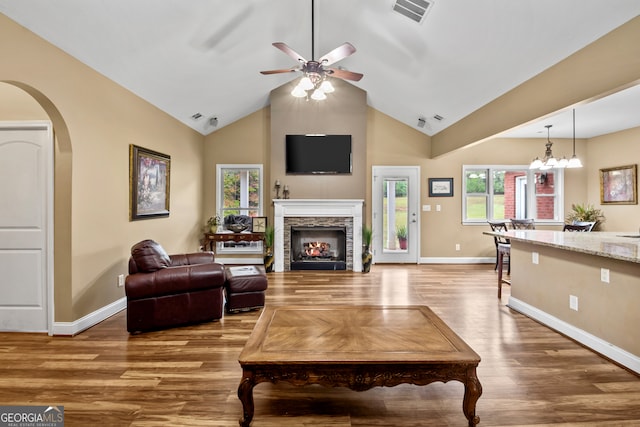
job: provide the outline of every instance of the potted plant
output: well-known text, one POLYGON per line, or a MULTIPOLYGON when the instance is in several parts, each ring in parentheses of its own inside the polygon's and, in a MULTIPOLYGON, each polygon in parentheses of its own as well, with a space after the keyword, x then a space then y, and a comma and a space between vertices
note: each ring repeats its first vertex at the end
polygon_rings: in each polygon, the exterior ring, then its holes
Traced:
POLYGON ((274 240, 274 226, 268 226, 265 228, 264 239, 264 266, 266 272, 273 272, 274 256, 273 250, 274 240))
POLYGON ((598 230, 601 223, 605 222, 605 218, 603 213, 600 209, 596 209, 593 205, 581 204, 571 204, 571 212, 567 215, 565 219, 566 223, 571 224, 578 222, 594 222, 595 224, 592 230, 598 230))
POLYGON ((220 216, 217 212, 216 215, 209 218, 206 223, 206 229, 205 231, 213 233, 216 233, 219 225, 221 225, 221 221, 220 216))
POLYGON ((398 238, 400 249, 406 250, 407 248, 407 229, 405 225, 402 225, 397 227, 396 234, 397 238, 398 238))
POLYGON ((370 249, 372 241, 372 229, 366 225, 363 225, 362 230, 362 239, 363 243, 362 258, 362 271, 367 274, 370 270, 372 262, 372 253, 370 249))

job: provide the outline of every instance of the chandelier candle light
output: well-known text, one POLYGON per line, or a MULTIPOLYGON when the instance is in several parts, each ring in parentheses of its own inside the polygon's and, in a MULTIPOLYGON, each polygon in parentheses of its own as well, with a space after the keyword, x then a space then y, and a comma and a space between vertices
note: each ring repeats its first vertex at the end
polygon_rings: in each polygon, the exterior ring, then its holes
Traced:
POLYGON ((550 140, 550 129, 553 125, 546 125, 547 131, 547 142, 545 145, 545 154, 542 160, 537 157, 533 160, 528 169, 533 169, 546 170, 554 168, 578 168, 582 167, 582 163, 576 155, 575 150, 575 108, 573 111, 573 155, 569 161, 564 157, 559 160, 555 158, 552 152, 552 146, 553 144, 550 140))

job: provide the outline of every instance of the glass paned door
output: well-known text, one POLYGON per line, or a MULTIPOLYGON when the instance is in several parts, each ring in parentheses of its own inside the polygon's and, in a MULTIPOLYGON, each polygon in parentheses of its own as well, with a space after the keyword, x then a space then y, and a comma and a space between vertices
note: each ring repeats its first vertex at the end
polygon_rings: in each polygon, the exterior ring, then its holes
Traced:
POLYGON ((373 167, 373 240, 374 262, 405 262, 413 263, 418 261, 419 243, 418 201, 419 189, 419 167, 383 167, 373 167))

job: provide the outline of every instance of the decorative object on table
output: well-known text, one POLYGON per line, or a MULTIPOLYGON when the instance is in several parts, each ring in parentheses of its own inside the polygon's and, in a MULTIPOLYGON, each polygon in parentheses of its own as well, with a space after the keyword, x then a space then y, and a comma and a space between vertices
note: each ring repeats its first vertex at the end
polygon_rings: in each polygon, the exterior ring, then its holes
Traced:
POLYGON ((224 217, 224 225, 226 229, 231 231, 235 233, 239 233, 248 229, 252 224, 252 220, 250 216, 246 215, 241 215, 229 214, 224 217))
POLYGON ((217 213, 213 216, 208 219, 206 223, 206 230, 204 231, 208 232, 215 233, 219 231, 219 227, 221 226, 222 222, 219 214, 217 213))
POLYGON ((602 204, 637 204, 637 164, 629 165, 611 168, 600 169, 600 196, 602 204))
POLYGON ((274 187, 276 191, 276 197, 274 198, 279 199, 280 197, 280 192, 281 184, 279 180, 276 180, 275 183, 274 187))
POLYGON ((130 220, 148 219, 169 216, 170 196, 169 192, 170 186, 170 156, 131 144, 129 152, 129 208, 130 220))
POLYGON ((406 226, 402 225, 397 228, 396 233, 397 238, 398 238, 400 249, 405 250, 407 249, 407 230, 406 226))
POLYGON ((289 196, 290 194, 288 185, 284 185, 283 196, 284 199, 289 199, 289 196))
POLYGON ((596 223, 591 229, 591 231, 595 231, 599 229, 601 223, 604 223, 606 220, 602 210, 598 209, 591 205, 583 204, 571 204, 571 212, 566 216, 565 221, 568 224, 576 224, 590 222, 596 223))
POLYGON ((246 224, 239 223, 235 223, 233 224, 229 224, 227 225, 227 229, 232 231, 235 233, 239 233, 244 231, 248 229, 250 225, 246 224))
POLYGON ((369 273, 372 263, 372 253, 370 249, 372 242, 372 229, 364 224, 362 230, 362 239, 363 243, 362 258, 362 269, 363 273, 369 273))
POLYGON ((428 181, 429 193, 429 197, 453 197, 453 178, 429 178, 428 181))
POLYGON ((252 217, 252 226, 251 228, 252 232, 257 233, 263 233, 266 231, 267 223, 267 217, 259 216, 255 216, 257 217, 252 217))
POLYGON ((274 267, 274 254, 273 250, 274 240, 274 226, 266 226, 264 234, 264 266, 266 272, 272 272, 274 267))

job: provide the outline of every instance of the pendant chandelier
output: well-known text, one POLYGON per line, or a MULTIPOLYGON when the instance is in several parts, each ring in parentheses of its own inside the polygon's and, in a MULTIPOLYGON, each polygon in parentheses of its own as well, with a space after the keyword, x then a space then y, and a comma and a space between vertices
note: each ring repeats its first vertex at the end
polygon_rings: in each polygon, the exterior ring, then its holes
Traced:
POLYGON ((546 125, 547 131, 547 142, 545 145, 545 153, 543 159, 536 157, 529 166, 529 169, 533 169, 546 170, 554 168, 578 168, 582 167, 582 163, 576 155, 575 150, 575 108, 573 111, 573 154, 570 160, 563 157, 559 160, 554 157, 552 150, 553 142, 550 141, 550 129, 553 125, 546 125))

